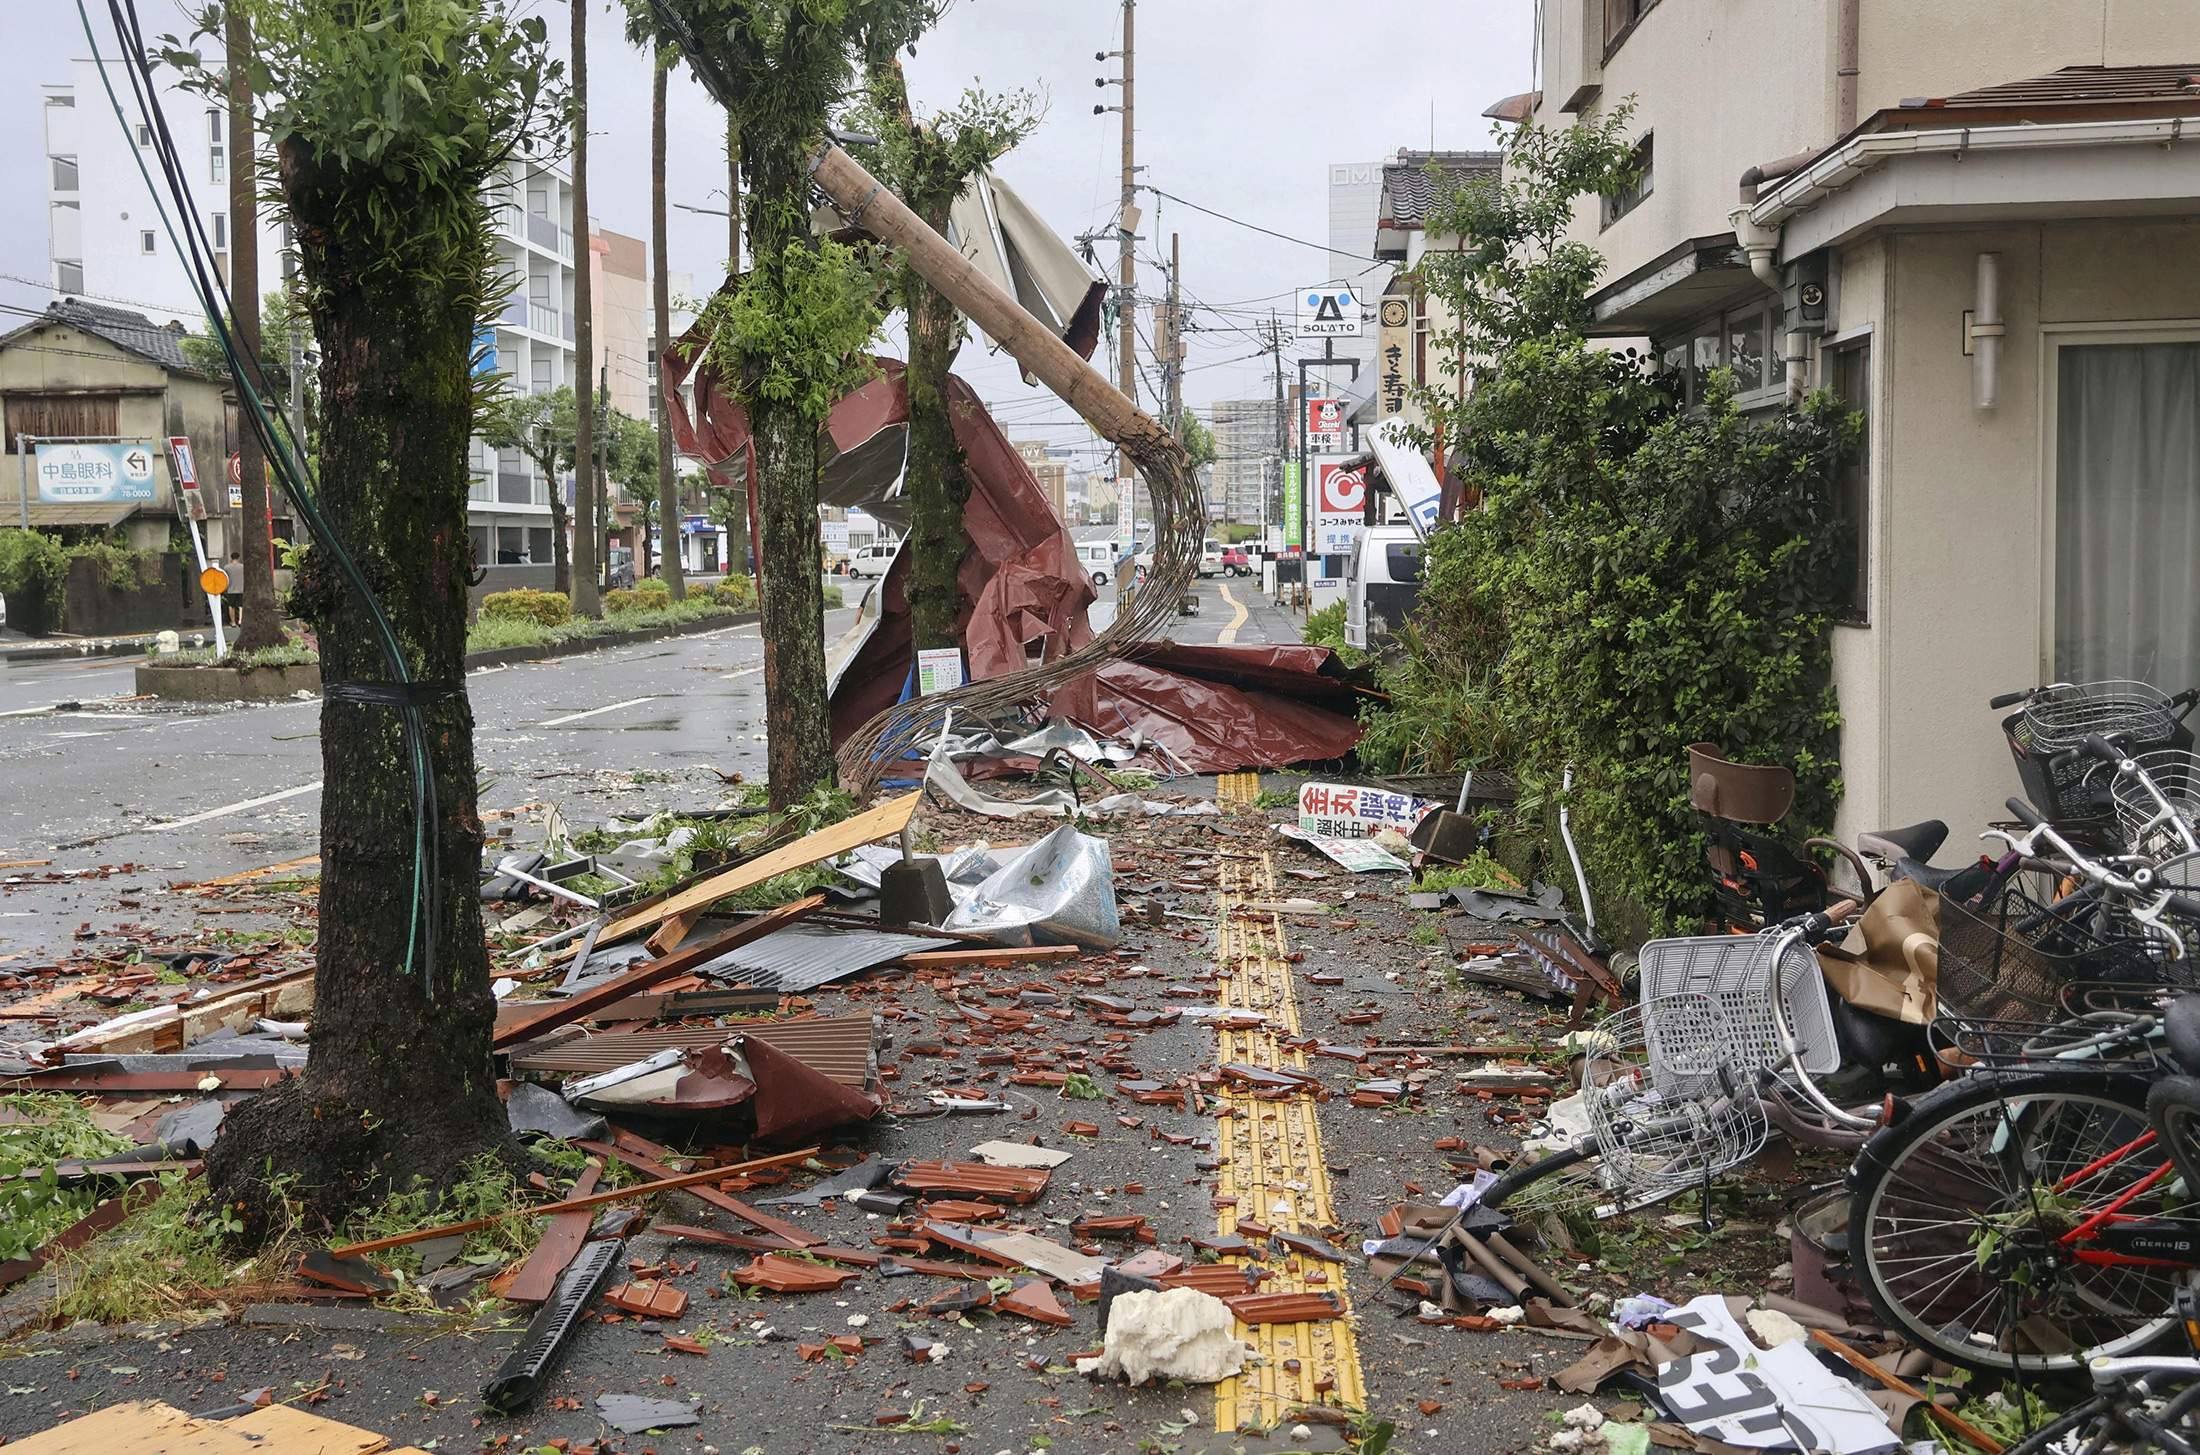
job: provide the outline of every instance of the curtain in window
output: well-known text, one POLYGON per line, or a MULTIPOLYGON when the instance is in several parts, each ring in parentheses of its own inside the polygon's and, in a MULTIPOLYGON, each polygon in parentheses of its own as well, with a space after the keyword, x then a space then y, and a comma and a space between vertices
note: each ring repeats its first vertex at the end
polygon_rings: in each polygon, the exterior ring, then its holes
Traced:
POLYGON ((2067 346, 2060 350, 2056 499, 2055 675, 2063 680, 2137 679, 2173 692, 2200 683, 2200 343, 2067 346))

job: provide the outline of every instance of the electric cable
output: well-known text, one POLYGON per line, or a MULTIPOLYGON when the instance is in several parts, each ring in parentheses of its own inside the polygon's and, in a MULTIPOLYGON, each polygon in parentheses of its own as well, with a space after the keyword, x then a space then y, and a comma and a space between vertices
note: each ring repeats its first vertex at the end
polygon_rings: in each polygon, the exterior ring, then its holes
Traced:
MULTIPOLYGON (((397 707, 408 750, 414 823, 412 900, 405 961, 407 974, 418 964, 430 999, 435 987, 435 935, 441 919, 439 809, 427 736, 412 672, 394 628, 356 562, 320 509, 317 482, 310 479, 288 417, 267 407, 262 362, 241 350, 232 327, 233 305, 224 282, 211 264, 211 251, 184 175, 182 157, 167 124, 134 0, 106 0, 129 89, 148 130, 166 189, 156 184, 134 139, 131 152, 238 388, 240 404, 273 469, 316 543, 328 551, 340 575, 365 607, 374 641, 404 699, 397 707)), ((83 0, 75 3, 104 90, 127 139, 132 133, 83 0)))

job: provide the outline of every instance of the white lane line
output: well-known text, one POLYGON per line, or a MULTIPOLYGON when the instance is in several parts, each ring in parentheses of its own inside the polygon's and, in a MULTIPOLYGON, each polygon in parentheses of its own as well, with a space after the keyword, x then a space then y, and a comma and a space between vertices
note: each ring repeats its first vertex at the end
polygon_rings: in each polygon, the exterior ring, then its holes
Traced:
POLYGON ((149 832, 174 830, 318 791, 323 787, 323 780, 316 780, 310 783, 271 794, 223 806, 181 819, 148 826, 143 830, 149 832))
POLYGON ((1235 644, 1239 630, 1249 618, 1249 609, 1247 605, 1238 601, 1232 594, 1228 586, 1224 584, 1219 587, 1221 598, 1235 609, 1235 616, 1218 634, 1216 644, 1235 644))
POLYGON ((540 727, 556 726, 656 700, 657 696, 651 695, 610 704, 598 708, 573 713, 540 722, 534 725, 540 727))
POLYGON ((729 673, 721 674, 720 680, 732 680, 761 672, 763 668, 758 666, 738 670, 729 673))

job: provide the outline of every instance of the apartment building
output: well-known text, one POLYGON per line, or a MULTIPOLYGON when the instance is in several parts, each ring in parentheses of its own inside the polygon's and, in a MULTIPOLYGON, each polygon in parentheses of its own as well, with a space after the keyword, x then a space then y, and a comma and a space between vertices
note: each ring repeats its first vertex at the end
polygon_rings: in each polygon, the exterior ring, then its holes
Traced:
MULTIPOLYGON (((49 283, 57 295, 123 307, 194 333, 205 327, 186 268, 138 163, 150 160, 151 136, 141 125, 126 132, 108 105, 96 62, 78 60, 68 82, 42 87, 48 186, 49 283)), ((542 393, 580 381, 573 341, 574 234, 570 178, 562 167, 515 157, 485 188, 499 263, 513 289, 496 317, 483 323, 476 369, 504 373, 519 392, 542 393)), ((497 452, 478 440, 471 445, 469 522, 477 563, 491 574, 482 589, 549 584, 552 568, 551 483, 518 451, 497 452)), ((607 233, 598 242, 597 335, 618 357, 611 378, 614 402, 636 415, 647 415, 651 390, 641 371, 651 352, 646 248, 634 240, 607 233)), ((224 108, 170 84, 160 96, 200 221, 226 283, 229 253, 227 120, 224 108)), ((270 219, 261 229, 258 282, 262 293, 277 288, 297 267, 284 225, 270 219)), ((214 490, 206 501, 219 538, 226 497, 214 490)))
POLYGON ((2177 692, 2200 675, 2200 268, 2200 38, 2189 6, 2139 0, 2077 5, 2058 0, 1548 0, 1537 92, 1499 102, 1489 114, 1557 126, 1628 99, 1644 175, 1627 194, 1584 203, 1572 231, 1607 257, 1606 279, 1593 298, 1598 334, 1645 343, 1694 390, 1712 369, 1732 370, 1744 407, 1773 412, 1804 388, 1830 388, 1867 415, 1869 450, 1835 501, 1863 562, 1835 648, 1846 789, 1840 832, 1943 817, 1965 845, 2017 786, 1989 697, 2042 682, 2137 678, 2177 692))
POLYGON ((1263 526, 1277 509, 1272 499, 1281 487, 1278 403, 1273 397, 1216 401, 1210 408, 1210 428, 1217 449, 1212 471, 1219 518, 1227 523, 1263 526))

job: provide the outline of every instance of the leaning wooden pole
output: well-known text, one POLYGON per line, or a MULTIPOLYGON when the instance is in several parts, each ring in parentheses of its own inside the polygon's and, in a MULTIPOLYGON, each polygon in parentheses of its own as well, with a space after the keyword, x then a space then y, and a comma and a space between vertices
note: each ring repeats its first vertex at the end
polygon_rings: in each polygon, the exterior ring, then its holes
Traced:
POLYGON ((1117 619, 1087 646, 1032 668, 901 703, 877 715, 849 738, 838 751, 841 776, 847 785, 866 798, 889 765, 935 735, 949 712, 963 719, 986 719, 1021 706, 1117 657, 1170 622, 1195 570, 1206 524, 1205 502, 1188 455, 1166 429, 1064 343, 1051 329, 975 269, 974 265, 841 148, 827 142, 810 164, 815 184, 850 223, 903 252, 912 268, 1135 463, 1149 490, 1157 531, 1153 569, 1143 587, 1120 593, 1117 619))

